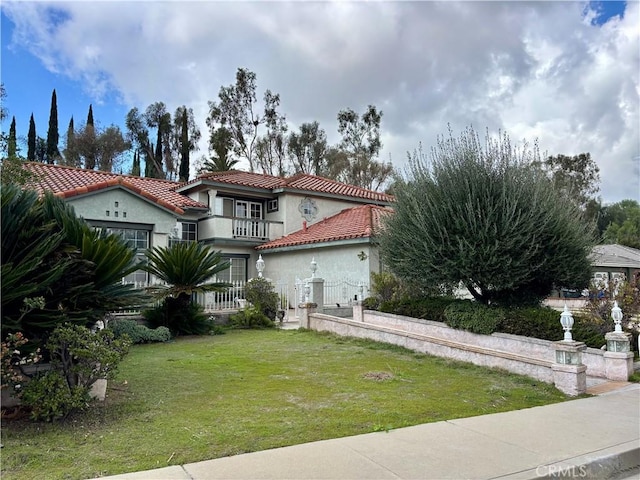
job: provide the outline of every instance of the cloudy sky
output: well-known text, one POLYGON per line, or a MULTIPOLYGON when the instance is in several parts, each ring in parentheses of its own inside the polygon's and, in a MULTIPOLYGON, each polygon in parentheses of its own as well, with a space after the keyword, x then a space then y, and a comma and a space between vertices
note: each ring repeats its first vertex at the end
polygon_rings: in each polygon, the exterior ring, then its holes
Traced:
POLYGON ((627 198, 640 199, 640 10, 638 2, 413 2, 399 1, 359 2, 263 2, 193 1, 14 2, 2 0, 2 80, 6 88, 9 119, 1 127, 7 132, 11 116, 16 116, 18 135, 27 136, 29 117, 33 111, 39 136, 46 137, 52 89, 57 91, 60 132, 64 134, 72 114, 77 124, 85 121, 89 103, 93 104, 95 118, 102 126, 123 125, 127 111, 135 106, 143 110, 153 102, 164 101, 171 112, 182 103, 193 109, 201 129, 206 131, 207 100, 215 100, 221 86, 233 83, 238 66, 256 72, 259 97, 267 88, 281 95, 281 108, 292 130, 304 122, 318 120, 333 144, 338 141, 336 114, 347 107, 362 113, 370 103, 382 110, 382 158, 403 169, 407 151, 413 151, 421 141, 427 150, 450 125, 456 135, 469 124, 481 132, 505 130, 514 141, 537 139, 542 153, 573 155, 589 151, 600 167, 602 200, 608 203, 627 198))

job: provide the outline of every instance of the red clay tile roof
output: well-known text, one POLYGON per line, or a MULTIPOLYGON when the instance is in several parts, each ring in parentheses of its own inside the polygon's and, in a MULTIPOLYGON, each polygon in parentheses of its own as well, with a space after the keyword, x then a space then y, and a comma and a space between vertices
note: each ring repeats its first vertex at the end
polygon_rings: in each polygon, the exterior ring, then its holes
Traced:
POLYGON ((68 198, 93 192, 118 185, 141 196, 158 205, 179 214, 184 214, 184 208, 208 209, 206 206, 174 190, 182 184, 172 181, 123 175, 106 172, 32 162, 26 162, 24 167, 37 175, 37 180, 31 187, 39 192, 50 191, 63 198, 68 198))
POLYGON ((391 195, 362 188, 313 175, 300 173, 285 179, 285 188, 333 194, 351 197, 361 198, 373 201, 378 201, 386 203, 392 202, 393 198, 391 195))
POLYGON ((207 173, 201 175, 191 183, 201 180, 205 180, 233 185, 271 190, 280 189, 322 193, 363 199, 374 202, 391 203, 394 197, 387 194, 349 185, 325 178, 313 175, 301 173, 287 178, 235 170, 230 171, 207 173))
POLYGON ((380 230, 382 216, 391 213, 392 209, 375 205, 363 205, 342 210, 340 213, 283 237, 256 247, 257 250, 263 250, 286 247, 327 242, 332 241, 371 237, 380 230))
POLYGON ((282 177, 278 177, 265 174, 255 173, 236 170, 228 171, 204 173, 193 181, 206 180, 234 185, 265 189, 269 190, 282 187, 284 179, 282 177))

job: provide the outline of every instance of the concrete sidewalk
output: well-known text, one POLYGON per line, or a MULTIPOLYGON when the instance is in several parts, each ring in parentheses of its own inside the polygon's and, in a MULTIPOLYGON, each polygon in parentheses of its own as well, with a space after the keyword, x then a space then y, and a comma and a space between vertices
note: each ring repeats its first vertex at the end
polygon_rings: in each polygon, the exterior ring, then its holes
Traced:
POLYGON ((593 397, 522 410, 427 424, 393 430, 316 442, 188 464, 103 478, 122 480, 306 479, 494 479, 579 478, 636 478, 640 464, 640 384, 630 385, 593 397))

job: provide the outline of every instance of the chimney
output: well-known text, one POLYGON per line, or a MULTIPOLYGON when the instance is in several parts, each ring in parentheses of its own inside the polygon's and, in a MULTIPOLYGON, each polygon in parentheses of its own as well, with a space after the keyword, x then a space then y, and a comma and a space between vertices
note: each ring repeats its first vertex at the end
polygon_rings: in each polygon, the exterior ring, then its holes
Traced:
POLYGON ((304 232, 308 231, 307 230, 307 221, 305 220, 304 219, 302 223, 303 231, 304 232))

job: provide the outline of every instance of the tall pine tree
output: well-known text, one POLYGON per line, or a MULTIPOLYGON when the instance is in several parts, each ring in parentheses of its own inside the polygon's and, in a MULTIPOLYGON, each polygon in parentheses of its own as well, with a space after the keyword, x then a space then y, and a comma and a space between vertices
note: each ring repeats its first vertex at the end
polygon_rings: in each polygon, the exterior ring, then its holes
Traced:
POLYGON ((31 161, 35 161, 36 157, 36 130, 35 121, 32 113, 30 118, 30 122, 29 126, 27 146, 28 146, 27 155, 27 160, 31 161))
POLYGON ((50 113, 49 123, 49 127, 47 135, 46 162, 53 165, 59 158, 60 154, 58 147, 59 138, 57 106, 57 99, 56 90, 54 89, 52 93, 50 113))

